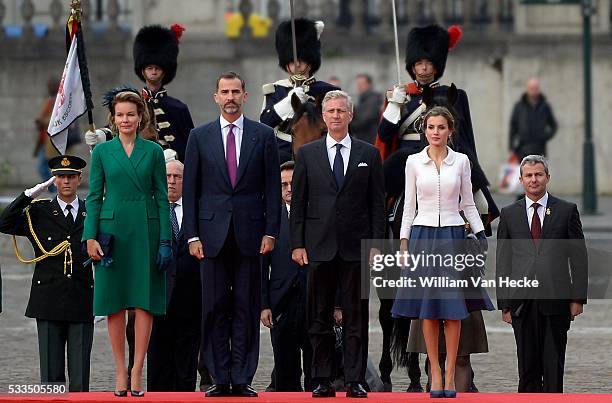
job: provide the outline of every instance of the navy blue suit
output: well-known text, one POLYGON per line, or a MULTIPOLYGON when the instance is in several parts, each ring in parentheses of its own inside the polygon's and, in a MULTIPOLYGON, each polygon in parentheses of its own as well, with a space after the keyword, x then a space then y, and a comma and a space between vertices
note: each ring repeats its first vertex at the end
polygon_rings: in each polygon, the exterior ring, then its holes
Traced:
POLYGON ((190 255, 183 227, 181 227, 177 239, 172 239, 172 246, 174 259, 166 272, 166 283, 167 307, 165 316, 155 316, 152 328, 147 356, 147 390, 152 391, 166 391, 191 392, 195 390, 197 379, 197 368, 201 334, 201 287, 199 261, 194 257, 190 255))
POLYGON ((278 237, 280 217, 280 172, 276 142, 273 130, 266 126, 245 118, 235 188, 231 184, 227 170, 220 123, 218 119, 192 130, 188 141, 183 183, 184 216, 183 220, 186 239, 197 237, 202 241, 205 257, 200 264, 202 284, 202 343, 206 364, 217 385, 250 385, 257 366, 259 349, 259 321, 261 302, 261 263, 259 253, 263 235, 278 237))
POLYGON ((293 261, 291 256, 289 220, 287 209, 283 202, 281 209, 281 220, 280 233, 273 252, 265 257, 262 273, 262 310, 271 308, 274 327, 271 330, 271 339, 273 348, 275 369, 275 381, 276 391, 294 392, 303 391, 301 384, 302 366, 304 374, 304 390, 312 391, 311 373, 312 349, 308 338, 307 327, 306 297, 307 287, 307 267, 302 267, 293 261))

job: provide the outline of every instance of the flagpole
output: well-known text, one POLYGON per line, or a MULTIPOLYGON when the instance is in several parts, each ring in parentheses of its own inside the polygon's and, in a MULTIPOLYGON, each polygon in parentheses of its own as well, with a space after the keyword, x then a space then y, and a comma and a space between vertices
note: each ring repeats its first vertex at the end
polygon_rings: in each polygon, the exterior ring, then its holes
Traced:
POLYGON ((81 0, 71 0, 71 13, 76 23, 76 32, 71 34, 74 38, 76 35, 78 42, 78 46, 77 53, 79 61, 81 76, 87 109, 89 128, 91 131, 95 131, 95 125, 93 115, 93 105, 90 84, 87 63, 85 52, 85 47, 82 32, 82 9, 81 0))

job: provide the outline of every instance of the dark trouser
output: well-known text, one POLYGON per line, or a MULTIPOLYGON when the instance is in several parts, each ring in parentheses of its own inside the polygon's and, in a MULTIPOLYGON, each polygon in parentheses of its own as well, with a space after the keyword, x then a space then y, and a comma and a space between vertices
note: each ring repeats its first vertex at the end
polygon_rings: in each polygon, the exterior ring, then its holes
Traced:
POLYGON ((553 393, 563 393, 564 362, 570 319, 569 315, 543 315, 539 310, 538 301, 525 301, 520 316, 512 316, 512 325, 517 345, 519 380, 518 392, 532 393, 536 392, 553 393))
POLYGON ((332 365, 335 341, 335 336, 333 330, 333 316, 336 292, 340 286, 343 314, 343 332, 344 366, 345 381, 365 383, 365 373, 367 366, 368 332, 368 298, 361 299, 361 277, 360 262, 346 262, 336 256, 331 262, 312 262, 309 267, 308 276, 308 317, 309 335, 313 350, 312 377, 321 380, 328 380, 332 373, 332 365))
POLYGON ((304 279, 297 280, 284 301, 285 309, 279 318, 278 313, 274 313, 276 320, 271 331, 271 337, 274 354, 274 376, 275 390, 279 392, 298 392, 303 390, 312 391, 313 387, 311 377, 312 349, 308 335, 306 320, 306 287, 304 279), (304 373, 304 389, 302 389, 301 383, 302 365, 304 373))
POLYGON ((230 230, 224 245, 218 256, 213 258, 205 257, 200 263, 202 284, 202 340, 206 366, 210 372, 215 384, 228 385, 236 385, 251 384, 258 364, 259 346, 259 323, 261 304, 261 265, 260 256, 245 256, 240 253, 232 230, 230 230))
POLYGON ((93 323, 58 321, 52 321, 37 319, 37 325, 39 349, 41 383, 66 383, 65 368, 65 355, 67 355, 68 364, 69 392, 89 392, 90 358, 93 340, 93 323))
POLYGON ((196 388, 197 378, 197 368, 201 335, 201 286, 198 271, 193 275, 185 275, 177 274, 175 285, 171 296, 166 315, 154 317, 147 358, 147 391, 155 391, 193 392, 196 388))

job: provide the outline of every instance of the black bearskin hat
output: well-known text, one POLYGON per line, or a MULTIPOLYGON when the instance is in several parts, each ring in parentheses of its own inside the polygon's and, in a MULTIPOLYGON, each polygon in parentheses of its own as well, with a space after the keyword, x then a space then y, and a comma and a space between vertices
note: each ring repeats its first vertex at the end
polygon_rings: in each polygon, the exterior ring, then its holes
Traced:
POLYGON ((418 27, 414 28, 409 32, 406 47, 406 69, 414 81, 416 77, 412 70, 415 63, 423 58, 431 61, 436 69, 436 73, 433 79, 438 80, 444 73, 448 53, 449 49, 452 49, 459 40, 462 34, 461 30, 459 26, 451 26, 448 31, 438 25, 431 25, 424 27, 418 27))
POLYGON ((159 25, 152 25, 141 28, 135 38, 133 47, 134 69, 137 76, 144 82, 145 78, 142 73, 143 69, 150 65, 158 65, 164 72, 164 76, 162 81, 163 85, 170 83, 176 75, 177 65, 177 59, 179 51, 178 42, 184 28, 178 24, 174 24, 171 29, 165 28, 159 25))
MULTIPOLYGON (((319 38, 323 29, 323 24, 320 20, 316 22, 305 18, 299 18, 295 20, 297 58, 309 64, 311 68, 310 74, 314 74, 320 67, 321 63, 321 51, 320 53, 321 44, 319 38)), ((279 66, 286 71, 286 66, 294 61, 293 54, 291 21, 285 21, 280 23, 276 31, 275 43, 279 61, 279 66)))

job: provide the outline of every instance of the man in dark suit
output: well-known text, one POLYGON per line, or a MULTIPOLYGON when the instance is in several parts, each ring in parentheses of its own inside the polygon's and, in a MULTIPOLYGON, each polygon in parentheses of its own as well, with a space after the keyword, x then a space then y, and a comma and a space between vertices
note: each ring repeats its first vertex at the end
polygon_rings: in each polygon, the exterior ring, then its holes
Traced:
POLYGON ((271 335, 275 365, 274 376, 275 390, 289 392, 312 391, 311 374, 312 349, 308 337, 306 321, 306 267, 300 266, 292 260, 289 239, 289 217, 291 209, 291 191, 294 161, 287 161, 281 165, 281 188, 282 196, 280 234, 274 250, 264 260, 262 275, 262 302, 261 321, 263 325, 271 329, 271 335), (304 375, 304 389, 301 385, 302 364, 304 375))
MULTIPOLYGON (((384 235, 384 191, 382 167, 379 152, 371 145, 349 136, 348 126, 352 118, 353 105, 348 95, 341 91, 329 91, 323 101, 323 117, 328 129, 328 135, 324 138, 301 147, 298 153, 293 180, 292 208, 290 217, 292 257, 300 266, 309 265, 308 278, 308 318, 309 334, 313 350, 312 376, 317 386, 313 391, 313 397, 336 396, 330 380, 334 347, 333 316, 336 291, 340 286, 343 314, 344 371, 348 397, 367 397, 364 389, 368 342, 368 296, 367 292, 369 276, 362 277, 360 262, 362 257, 361 244, 362 239, 381 239, 384 235)), ((379 251, 371 249, 370 258, 379 251)))
POLYGON ((28 238, 34 249, 36 258, 28 261, 18 256, 23 263, 35 263, 29 300, 25 315, 36 320, 38 335, 41 383, 66 383, 65 366, 65 355, 68 361, 69 392, 89 392, 90 356, 93 339, 93 277, 91 265, 84 267, 83 262, 87 259, 80 242, 86 213, 84 201, 78 198, 77 189, 81 181, 81 171, 86 161, 74 156, 64 155, 52 158, 48 164, 54 177, 49 180, 25 191, 6 208, 0 217, 0 232, 28 238), (37 200, 52 183, 56 185, 58 193, 56 198, 37 200))
POLYGON ((183 164, 176 159, 165 163, 168 183, 168 197, 170 204, 170 220, 172 225, 173 239, 172 244, 174 260, 166 272, 167 298, 167 315, 154 317, 147 359, 147 387, 149 391, 160 391, 193 392, 196 386, 197 376, 197 367, 201 334, 201 287, 199 261, 190 255, 183 225, 183 164))
POLYGON ((517 345, 519 381, 518 392, 530 392, 563 393, 563 379, 567 334, 571 321, 581 314, 587 298, 588 264, 586 248, 577 206, 548 194, 546 187, 550 179, 547 159, 538 155, 530 155, 522 159, 520 179, 525 191, 526 197, 504 208, 501 213, 497 236, 498 240, 496 273, 498 304, 504 321, 512 325, 517 345), (501 283, 508 278, 514 280, 532 280, 530 289, 524 284, 513 287, 501 283))
POLYGON ((207 366, 214 380, 214 385, 206 391, 206 396, 226 396, 230 393, 241 396, 258 396, 250 385, 257 367, 259 351, 259 323, 261 303, 261 256, 272 251, 279 231, 280 211, 280 172, 276 140, 272 129, 242 116, 242 107, 248 96, 244 82, 237 73, 229 72, 218 77, 214 98, 221 111, 220 118, 193 130, 188 140, 184 177, 184 224, 191 254, 201 260, 202 298, 202 341, 207 366))

